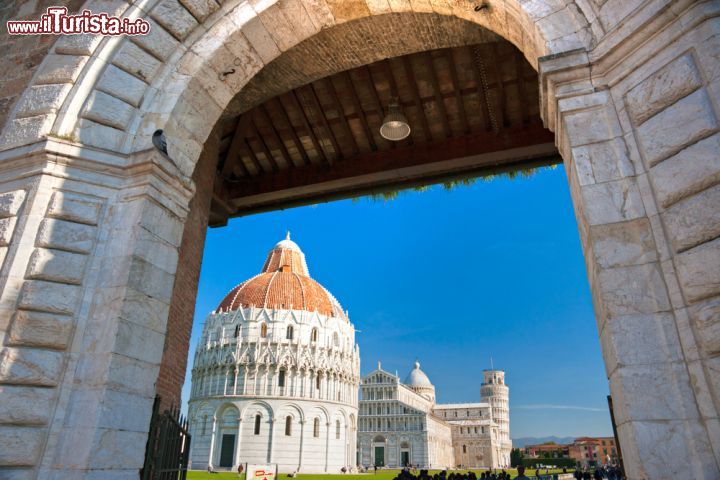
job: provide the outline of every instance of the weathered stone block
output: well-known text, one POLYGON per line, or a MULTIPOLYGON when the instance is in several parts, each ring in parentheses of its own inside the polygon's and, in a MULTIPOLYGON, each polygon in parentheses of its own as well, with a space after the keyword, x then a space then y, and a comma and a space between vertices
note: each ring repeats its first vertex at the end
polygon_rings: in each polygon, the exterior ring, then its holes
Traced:
POLYGON ((572 157, 578 171, 578 178, 581 185, 586 185, 594 183, 601 183, 634 175, 634 169, 628 155, 627 148, 622 138, 617 138, 610 141, 591 144, 573 148, 572 157))
POLYGON ((629 365, 644 365, 682 360, 683 354, 675 323, 675 319, 672 313, 658 313, 654 314, 619 316, 606 319, 600 336, 608 377, 616 368, 629 365))
POLYGON ((0 146, 7 147, 22 145, 33 142, 45 137, 50 131, 56 115, 43 114, 31 117, 13 119, 2 131, 2 136, 0 136, 0 146))
POLYGON ((671 308, 665 285, 659 266, 655 262, 643 265, 602 269, 598 273, 598 281, 594 288, 595 295, 599 295, 608 317, 637 314, 646 314, 667 311, 671 308))
POLYGON ((607 224, 595 225, 590 228, 590 234, 592 239, 591 250, 599 266, 603 268, 644 264, 658 260, 657 252, 649 220, 644 217, 630 221, 607 224))
POLYGON ((170 56, 180 44, 176 39, 161 26, 150 18, 146 18, 151 27, 150 32, 146 35, 133 36, 131 40, 155 56, 158 60, 167 60, 170 56))
POLYGON ((113 60, 113 64, 121 68, 125 71, 149 83, 152 81, 161 65, 160 61, 139 47, 133 42, 126 40, 113 60))
POLYGON ((161 0, 155 7, 150 14, 152 18, 164 27, 176 38, 181 41, 186 38, 189 33, 199 24, 188 10, 183 7, 177 0, 161 0))
POLYGON ((73 253, 57 250, 38 248, 33 253, 29 262, 26 278, 51 281, 78 285, 82 284, 88 257, 83 254, 73 253))
POLYGON ((73 55, 88 56, 92 54, 97 46, 103 38, 101 35, 84 34, 82 35, 64 35, 60 36, 55 44, 55 50, 57 54, 73 55))
POLYGON ((698 333, 697 338, 703 353, 707 356, 717 356, 720 352, 720 298, 715 297, 698 303, 690 308, 691 317, 698 333))
POLYGON ((169 304, 171 300, 174 281, 174 276, 161 268, 138 257, 132 257, 131 262, 128 280, 128 284, 138 291, 149 295, 169 304))
POLYGON ((27 348, 5 347, 0 353, 0 383, 19 385, 56 386, 63 367, 63 353, 55 351, 27 348))
POLYGON ((0 218, 15 216, 19 213, 20 208, 24 201, 26 194, 25 190, 18 190, 1 194, 0 195, 0 218))
POLYGON ((89 388, 96 388, 101 389, 106 388, 151 397, 155 395, 155 385, 158 375, 159 365, 149 363, 114 353, 84 353, 79 360, 75 378, 89 388))
POLYGON ((710 242, 703 244, 679 254, 675 258, 675 263, 682 290, 685 294, 688 301, 693 302, 720 294, 720 239, 716 239, 710 242))
POLYGON ((625 99, 628 111, 635 124, 639 125, 668 106, 702 86, 702 79, 691 54, 686 53, 660 69, 629 91, 625 99))
POLYGON ((55 191, 51 199, 47 214, 49 217, 72 221, 72 222, 83 223, 90 225, 97 225, 102 207, 102 201, 96 197, 92 197, 70 192, 55 191))
POLYGON ((78 77, 88 58, 87 56, 69 55, 49 55, 40 68, 35 81, 36 84, 52 84, 73 83, 78 77))
POLYGON ((97 84, 97 89, 103 92, 107 93, 132 105, 138 108, 148 86, 148 84, 142 80, 124 71, 117 67, 109 65, 97 84))
POLYGON ((637 137, 647 162, 651 167, 688 146, 714 132, 719 126, 706 90, 700 89, 677 102, 648 120, 637 128, 637 137), (680 124, 683 128, 677 128, 680 124))
POLYGON ((123 153, 123 146, 126 139, 126 135, 124 131, 116 128, 108 126, 83 118, 81 118, 78 123, 75 131, 77 137, 80 142, 86 145, 93 146, 107 150, 119 152, 123 153))
POLYGON ((35 85, 30 87, 24 94, 18 104, 16 116, 19 118, 52 113, 56 112, 61 106, 71 88, 72 84, 54 84, 50 85, 35 85))
POLYGON ((9 335, 10 343, 14 345, 23 345, 62 349, 66 348, 70 340, 73 331, 74 323, 74 317, 67 315, 58 315, 31 311, 19 310, 14 314, 9 335))
POLYGON ((720 236, 720 185, 716 185, 692 196, 680 201, 661 214, 674 249, 677 252, 683 251, 720 236))
POLYGON ((89 253, 93 246, 96 235, 96 228, 91 226, 62 220, 52 219, 44 219, 41 223, 36 241, 36 246, 40 247, 51 248, 81 253, 89 253))
POLYGON ((39 458, 45 435, 45 429, 41 428, 24 427, 16 426, 0 426, 0 466, 9 467, 31 466, 35 465, 39 458))
POLYGON ((87 102, 82 115, 83 117, 94 121, 123 131, 129 123, 135 110, 129 103, 107 94, 96 90, 90 96, 87 102))
POLYGON ((19 296, 18 307, 30 310, 36 310, 54 313, 69 314, 73 314, 77 306, 83 291, 79 286, 36 280, 29 280, 24 283, 19 296))
POLYGON ((708 138, 700 141, 653 167, 650 171, 650 176, 660 205, 665 208, 686 197, 720 182, 720 135, 716 134, 708 138))
POLYGON ((144 454, 147 437, 147 432, 135 432, 111 429, 96 429, 96 435, 94 443, 95 448, 89 459, 89 467, 93 469, 113 469, 134 468, 136 472, 142 467, 144 459, 144 454))
POLYGON ((3 399, 0 403, 0 424, 29 425, 37 425, 39 426, 47 424, 51 415, 51 403, 56 393, 54 389, 16 386, 0 386, 0 395, 3 399))
POLYGON ((594 225, 620 222, 645 216, 645 211, 639 190, 635 182, 631 178, 598 184, 588 185, 581 187, 582 200, 589 224, 594 225))
POLYGON ((10 245, 11 239, 14 232, 15 227, 17 219, 16 217, 10 217, 6 218, 0 219, 0 246, 6 246, 10 245))
POLYGON ((179 0, 182 4, 187 10, 191 12, 194 17, 201 22, 208 16, 219 8, 217 3, 212 0, 179 0))
POLYGON ((650 364, 634 365, 622 365, 615 369, 609 378, 611 389, 614 393, 613 403, 616 422, 621 423, 630 420, 699 419, 699 414, 690 383, 690 378, 683 363, 654 362, 650 364))

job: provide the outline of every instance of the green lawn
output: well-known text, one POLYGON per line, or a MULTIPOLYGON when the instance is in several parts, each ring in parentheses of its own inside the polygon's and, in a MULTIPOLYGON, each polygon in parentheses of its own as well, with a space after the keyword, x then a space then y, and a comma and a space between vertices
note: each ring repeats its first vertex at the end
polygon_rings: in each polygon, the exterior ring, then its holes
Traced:
MULTIPOLYGON (((399 470, 378 470, 377 474, 370 473, 364 474, 298 474, 298 480, 391 480, 398 474, 399 470)), ((240 480, 244 480, 245 476, 238 477, 237 473, 215 473, 211 474, 203 471, 190 471, 187 476, 188 480, 240 480)), ((287 474, 279 474, 277 480, 288 480, 287 474)), ((517 474, 515 469, 507 469, 514 479, 517 474)), ((550 474, 557 473, 562 473, 561 469, 550 470, 550 474)), ((526 471, 526 475, 535 474, 534 468, 526 471)), ((431 471, 431 475, 438 471, 431 471)), ((479 471, 476 472, 479 478, 479 471)))

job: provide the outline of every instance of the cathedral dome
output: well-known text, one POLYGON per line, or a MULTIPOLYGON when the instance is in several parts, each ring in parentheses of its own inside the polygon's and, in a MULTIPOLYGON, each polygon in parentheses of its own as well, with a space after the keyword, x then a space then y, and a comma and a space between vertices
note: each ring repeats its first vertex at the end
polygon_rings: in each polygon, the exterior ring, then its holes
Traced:
POLYGON ((410 387, 433 387, 433 385, 430 381, 426 374, 420 369, 420 364, 417 360, 414 365, 414 369, 409 373, 404 382, 404 384, 410 387))
POLYGON ((288 232, 287 238, 279 242, 270 251, 260 274, 240 284, 231 290, 218 306, 217 311, 231 311, 253 306, 260 308, 309 311, 328 316, 343 316, 343 311, 338 301, 321 285, 310 277, 304 254, 296 243, 291 240, 288 232))

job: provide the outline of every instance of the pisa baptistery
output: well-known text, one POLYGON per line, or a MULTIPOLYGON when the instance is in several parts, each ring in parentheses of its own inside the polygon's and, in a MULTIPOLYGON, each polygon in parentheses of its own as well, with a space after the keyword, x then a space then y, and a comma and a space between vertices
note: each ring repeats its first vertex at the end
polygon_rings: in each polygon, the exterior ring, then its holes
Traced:
POLYGON ((321 285, 310 277, 304 254, 289 235, 271 249, 260 273, 232 289, 207 318, 194 358, 188 415, 191 429, 191 469, 236 469, 239 464, 277 464, 280 472, 340 473, 342 466, 354 466, 360 362, 354 327, 336 299, 321 285))

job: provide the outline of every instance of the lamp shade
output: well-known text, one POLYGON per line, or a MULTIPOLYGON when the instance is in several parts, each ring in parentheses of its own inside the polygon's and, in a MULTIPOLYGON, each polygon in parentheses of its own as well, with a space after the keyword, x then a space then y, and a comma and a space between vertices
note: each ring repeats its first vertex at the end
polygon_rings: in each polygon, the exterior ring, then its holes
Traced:
POLYGON ((397 105, 398 104, 391 104, 380 128, 380 133, 383 138, 392 141, 399 141, 408 137, 411 131, 411 129, 406 117, 402 113, 397 105))

